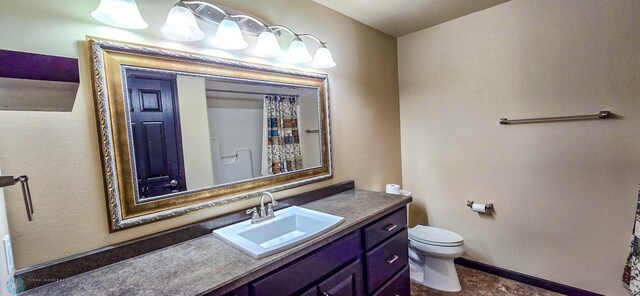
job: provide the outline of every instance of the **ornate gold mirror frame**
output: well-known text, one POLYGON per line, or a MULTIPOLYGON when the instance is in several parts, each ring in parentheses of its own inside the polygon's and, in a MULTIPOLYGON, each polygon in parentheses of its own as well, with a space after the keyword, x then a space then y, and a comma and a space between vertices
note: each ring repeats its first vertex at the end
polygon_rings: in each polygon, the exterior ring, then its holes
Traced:
POLYGON ((87 37, 90 54, 98 130, 100 143, 108 213, 111 232, 170 218, 200 209, 221 205, 259 195, 262 191, 279 191, 330 178, 332 173, 329 112, 328 78, 326 74, 312 73, 255 64, 154 47, 87 37), (124 91, 125 87, 124 69, 130 67, 211 77, 315 88, 319 95, 319 107, 322 165, 293 172, 262 177, 249 180, 218 185, 198 190, 181 192, 165 198, 142 202, 137 202, 136 195, 137 191, 132 162, 132 147, 128 125, 124 91))

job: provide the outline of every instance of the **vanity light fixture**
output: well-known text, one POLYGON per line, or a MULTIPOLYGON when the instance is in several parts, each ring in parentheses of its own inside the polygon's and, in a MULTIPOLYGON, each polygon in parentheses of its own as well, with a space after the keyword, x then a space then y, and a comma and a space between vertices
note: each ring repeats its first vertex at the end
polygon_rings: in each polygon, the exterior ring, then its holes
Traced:
POLYGON ((232 50, 237 50, 246 48, 249 44, 245 41, 239 26, 231 17, 227 16, 218 24, 218 28, 216 34, 213 39, 212 43, 215 47, 223 49, 232 50))
POLYGON ((148 27, 148 25, 144 20, 141 15, 135 0, 101 0, 97 9, 91 13, 93 18, 101 22, 109 25, 126 29, 144 29, 148 27))
POLYGON ((264 32, 260 33, 255 47, 253 53, 254 55, 267 58, 277 57, 282 55, 283 51, 278 42, 277 38, 273 32, 269 29, 265 28, 264 32))
POLYGON ((165 25, 160 28, 163 35, 173 40, 180 41, 197 41, 204 38, 205 34, 199 27, 194 16, 189 9, 178 4, 171 9, 167 17, 165 25))
POLYGON ((326 46, 327 45, 322 44, 320 48, 317 50, 313 60, 311 64, 312 67, 317 68, 331 68, 336 66, 336 63, 334 61, 331 53, 326 46))
POLYGON ((284 58, 285 62, 295 64, 299 64, 308 62, 312 60, 312 58, 308 50, 306 45, 299 36, 296 36, 291 44, 287 53, 284 58))
MULTIPOLYGON (((178 41, 194 41, 201 40, 205 34, 198 25, 196 19, 213 26, 217 26, 217 30, 211 44, 218 48, 228 50, 238 50, 247 48, 248 44, 245 40, 243 34, 258 36, 255 48, 252 52, 256 56, 267 58, 274 58, 282 56, 283 51, 277 38, 282 38, 284 32, 293 37, 287 52, 282 58, 285 62, 295 64, 302 64, 310 62, 310 66, 316 68, 331 68, 337 66, 325 42, 310 34, 298 34, 285 26, 268 24, 252 16, 229 9, 223 9, 210 3, 202 1, 181 0, 169 10, 165 25, 160 30, 167 38, 178 41), (316 42, 319 47, 312 58, 303 38, 309 38, 316 42)), ((94 18, 104 23, 118 27, 132 29, 144 29, 148 26, 141 16, 137 6, 135 0, 101 0, 99 7, 91 14, 94 18)))

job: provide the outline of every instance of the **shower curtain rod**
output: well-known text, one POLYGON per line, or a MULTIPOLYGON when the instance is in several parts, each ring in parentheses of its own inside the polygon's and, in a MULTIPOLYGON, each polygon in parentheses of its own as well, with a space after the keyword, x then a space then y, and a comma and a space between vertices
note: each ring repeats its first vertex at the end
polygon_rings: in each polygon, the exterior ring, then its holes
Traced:
POLYGON ((281 95, 288 96, 299 97, 299 95, 295 94, 283 94, 271 93, 261 92, 241 91, 228 90, 210 89, 206 89, 207 92, 211 91, 212 92, 219 92, 232 93, 243 94, 262 95, 281 95))

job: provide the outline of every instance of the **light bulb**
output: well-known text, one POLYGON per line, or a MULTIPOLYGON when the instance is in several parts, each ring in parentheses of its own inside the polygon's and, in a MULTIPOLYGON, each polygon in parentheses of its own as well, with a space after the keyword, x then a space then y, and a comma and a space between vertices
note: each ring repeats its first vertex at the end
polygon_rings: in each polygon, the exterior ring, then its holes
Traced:
POLYGON ((189 9, 181 6, 174 6, 169 12, 164 26, 160 29, 163 35, 171 39, 179 41, 194 41, 201 40, 205 34, 199 27, 194 16, 189 9))
POLYGON ((313 60, 311 64, 312 67, 317 68, 332 68, 336 66, 336 64, 333 59, 331 53, 326 46, 327 45, 322 44, 322 45, 316 52, 313 60))
POLYGON ((291 44, 287 53, 284 58, 285 61, 289 63, 298 64, 305 63, 311 61, 312 59, 305 44, 300 37, 295 37, 294 41, 291 44))
POLYGON ((280 46, 276 37, 269 29, 267 29, 259 35, 254 52, 253 50, 254 55, 267 58, 276 57, 282 55, 283 51, 280 46))
POLYGON ((144 21, 136 4, 135 0, 101 0, 101 1, 97 9, 91 13, 93 18, 103 23, 113 26, 128 29, 144 29, 148 27, 148 24, 144 21))
POLYGON ((237 50, 246 48, 248 44, 244 39, 241 31, 237 23, 229 18, 225 18, 218 26, 217 32, 213 39, 212 43, 215 47, 223 49, 232 50, 237 50))

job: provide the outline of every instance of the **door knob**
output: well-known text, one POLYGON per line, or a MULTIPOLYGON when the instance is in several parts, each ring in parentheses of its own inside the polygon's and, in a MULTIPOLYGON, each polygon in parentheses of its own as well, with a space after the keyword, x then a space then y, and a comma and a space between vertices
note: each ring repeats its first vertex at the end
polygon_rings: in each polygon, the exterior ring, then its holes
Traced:
POLYGON ((178 185, 178 181, 176 180, 172 180, 169 182, 170 183, 162 187, 168 188, 169 187, 177 187, 178 185))

